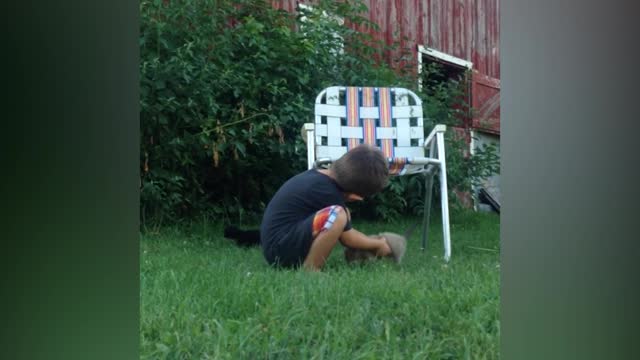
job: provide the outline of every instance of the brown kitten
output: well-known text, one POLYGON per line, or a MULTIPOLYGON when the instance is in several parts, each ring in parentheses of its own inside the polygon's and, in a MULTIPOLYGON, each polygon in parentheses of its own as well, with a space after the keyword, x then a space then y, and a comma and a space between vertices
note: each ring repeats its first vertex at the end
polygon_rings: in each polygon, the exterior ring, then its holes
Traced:
MULTIPOLYGON (((383 232, 376 235, 372 235, 369 237, 380 238, 385 238, 388 244, 391 249, 391 253, 386 257, 393 259, 396 263, 400 263, 406 250, 406 238, 403 236, 395 233, 387 232, 383 232)), ((376 259, 375 252, 366 250, 345 247, 344 254, 346 261, 349 263, 357 261, 360 262, 367 262, 376 259)))

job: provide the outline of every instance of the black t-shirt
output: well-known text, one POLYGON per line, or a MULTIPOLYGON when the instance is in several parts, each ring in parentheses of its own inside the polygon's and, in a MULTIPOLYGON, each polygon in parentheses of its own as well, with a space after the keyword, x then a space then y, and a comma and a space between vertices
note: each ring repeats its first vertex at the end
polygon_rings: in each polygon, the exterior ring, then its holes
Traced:
MULTIPOLYGON (((339 205, 346 209, 344 195, 335 181, 328 176, 314 169, 311 169, 297 175, 285 182, 272 198, 266 208, 260 228, 261 243, 266 255, 272 249, 273 245, 286 240, 288 248, 298 248, 302 252, 307 252, 312 240, 312 221, 316 212, 328 206, 339 205)), ((351 229, 351 224, 349 220, 344 229, 345 231, 351 229)), ((307 256, 305 254, 299 254, 299 256, 307 256)))

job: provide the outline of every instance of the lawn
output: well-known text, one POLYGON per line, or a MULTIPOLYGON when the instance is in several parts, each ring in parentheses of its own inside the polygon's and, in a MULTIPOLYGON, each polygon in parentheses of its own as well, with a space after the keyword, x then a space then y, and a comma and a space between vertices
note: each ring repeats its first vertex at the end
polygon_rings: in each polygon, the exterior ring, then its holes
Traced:
MULTIPOLYGON (((344 262, 341 249, 334 250, 324 271, 319 273, 273 269, 267 266, 258 248, 242 249, 222 237, 222 225, 208 222, 141 234, 140 278, 141 282, 140 355, 144 359, 499 359, 500 324, 499 319, 499 217, 493 214, 464 212, 452 215, 452 260, 447 264, 442 259, 441 229, 436 218, 430 233, 430 242, 425 253, 421 251, 419 228, 410 237, 407 253, 402 264, 397 265, 385 260, 363 265, 349 265, 344 262)), ((366 233, 385 231, 403 232, 415 219, 407 219, 395 224, 377 224, 354 221, 354 227, 366 233)))

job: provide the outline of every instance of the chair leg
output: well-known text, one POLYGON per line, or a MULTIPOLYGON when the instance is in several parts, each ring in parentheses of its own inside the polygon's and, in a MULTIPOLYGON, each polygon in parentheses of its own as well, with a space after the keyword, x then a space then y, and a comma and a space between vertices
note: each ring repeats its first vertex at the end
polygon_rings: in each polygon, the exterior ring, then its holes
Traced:
POLYGON ((425 173, 425 197, 423 215, 422 238, 422 245, 421 250, 425 251, 428 241, 428 227, 430 220, 430 212, 432 199, 433 178, 435 174, 435 170, 433 169, 425 173))
POLYGON ((449 261, 451 254, 450 232, 449 223, 448 195, 447 184, 446 167, 445 156, 444 137, 443 133, 437 133, 438 158, 441 160, 440 169, 440 181, 441 203, 443 227, 444 255, 445 261, 449 261))

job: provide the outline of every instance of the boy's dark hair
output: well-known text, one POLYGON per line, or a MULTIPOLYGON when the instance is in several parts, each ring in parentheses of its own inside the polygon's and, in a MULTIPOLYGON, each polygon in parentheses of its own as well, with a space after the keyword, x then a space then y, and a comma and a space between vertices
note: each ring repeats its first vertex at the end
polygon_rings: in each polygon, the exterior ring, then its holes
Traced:
POLYGON ((363 197, 368 197, 380 191, 387 185, 389 174, 388 163, 383 154, 378 148, 366 144, 362 144, 352 149, 335 161, 331 167, 336 183, 341 187, 344 192, 354 193, 363 197))

